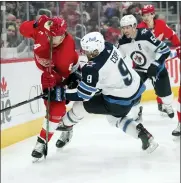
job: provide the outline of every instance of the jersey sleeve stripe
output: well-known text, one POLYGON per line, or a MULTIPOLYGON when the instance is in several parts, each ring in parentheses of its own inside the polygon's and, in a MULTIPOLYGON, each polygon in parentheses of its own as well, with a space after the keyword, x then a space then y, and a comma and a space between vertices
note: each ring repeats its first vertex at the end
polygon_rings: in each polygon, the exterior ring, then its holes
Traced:
POLYGON ((81 88, 90 92, 96 92, 98 90, 94 87, 89 86, 82 81, 79 83, 79 85, 81 88))
POLYGON ((88 95, 81 93, 83 92, 77 91, 78 96, 81 98, 88 100, 91 98, 92 98, 92 96, 88 96, 88 95))
POLYGON ((85 94, 88 95, 92 95, 92 92, 88 91, 84 89, 79 86, 77 87, 77 91, 81 91, 80 92, 85 94))
POLYGON ((160 51, 157 52, 163 54, 164 54, 170 51, 170 49, 168 47, 160 51))
POLYGON ((156 50, 155 51, 156 53, 158 49, 161 49, 165 46, 167 45, 163 42, 161 42, 158 46, 156 50))

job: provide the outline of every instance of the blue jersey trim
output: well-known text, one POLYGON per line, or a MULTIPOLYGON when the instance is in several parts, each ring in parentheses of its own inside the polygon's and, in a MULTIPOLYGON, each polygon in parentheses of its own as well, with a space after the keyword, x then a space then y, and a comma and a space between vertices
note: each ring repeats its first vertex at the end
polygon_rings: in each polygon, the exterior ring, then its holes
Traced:
POLYGON ((107 102, 116 104, 126 106, 131 105, 133 101, 134 100, 140 97, 142 94, 146 89, 146 87, 144 83, 141 88, 139 90, 135 97, 131 99, 119 100, 113 99, 103 95, 104 98, 107 102))

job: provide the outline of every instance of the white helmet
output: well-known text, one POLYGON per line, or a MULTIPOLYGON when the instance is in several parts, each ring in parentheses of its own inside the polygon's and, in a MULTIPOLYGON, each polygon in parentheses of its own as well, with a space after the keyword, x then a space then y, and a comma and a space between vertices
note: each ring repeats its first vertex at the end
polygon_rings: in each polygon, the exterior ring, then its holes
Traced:
POLYGON ((98 32, 92 32, 87 34, 80 40, 82 41, 80 41, 82 49, 85 51, 94 52, 92 51, 98 50, 99 54, 100 53, 104 50, 105 46, 105 42, 104 38, 102 34, 98 32))
POLYGON ((137 22, 136 18, 132 15, 126 15, 123 17, 122 18, 120 21, 120 26, 122 27, 126 26, 130 26, 131 24, 131 26, 136 25, 137 27, 137 22))

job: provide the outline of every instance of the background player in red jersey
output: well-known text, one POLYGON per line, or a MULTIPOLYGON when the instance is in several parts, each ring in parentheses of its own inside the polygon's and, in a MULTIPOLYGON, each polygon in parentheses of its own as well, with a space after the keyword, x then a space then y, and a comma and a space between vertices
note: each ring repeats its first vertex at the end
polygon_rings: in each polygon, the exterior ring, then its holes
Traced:
MULTIPOLYGON (((180 58, 180 41, 178 37, 174 31, 166 24, 164 20, 159 19, 155 19, 155 9, 153 5, 146 5, 141 9, 143 21, 138 24, 138 28, 146 28, 151 29, 153 34, 160 40, 162 41, 163 40, 166 38, 171 42, 174 47, 176 47, 177 53, 178 58, 180 58)), ((164 109, 162 101, 159 97, 157 97, 158 107, 158 109, 162 112, 167 112, 164 109)))
MULTIPOLYGON (((24 36, 28 38, 32 38, 34 41, 34 56, 35 62, 38 68, 43 71, 41 78, 41 81, 43 90, 48 88, 52 88, 56 85, 62 86, 63 84, 62 82, 64 79, 69 77, 70 73, 78 67, 78 55, 75 50, 75 46, 74 41, 70 34, 67 33, 67 25, 65 20, 61 18, 56 17, 50 18, 44 15, 43 15, 36 21, 26 21, 21 24, 20 29, 20 33, 24 36), (52 60, 50 60, 50 36, 52 36, 53 42, 52 56, 52 60), (47 71, 49 66, 50 61, 51 63, 51 74, 47 71)), ((50 101, 49 122, 49 127, 48 140, 50 140, 60 121, 62 117, 66 112, 65 101, 60 102, 50 101)), ((40 158, 44 155, 46 134, 46 122, 47 120, 45 116, 43 126, 39 135, 37 141, 36 145, 31 155, 36 158, 40 158)), ((46 99, 44 101, 46 108, 48 103, 46 99)))

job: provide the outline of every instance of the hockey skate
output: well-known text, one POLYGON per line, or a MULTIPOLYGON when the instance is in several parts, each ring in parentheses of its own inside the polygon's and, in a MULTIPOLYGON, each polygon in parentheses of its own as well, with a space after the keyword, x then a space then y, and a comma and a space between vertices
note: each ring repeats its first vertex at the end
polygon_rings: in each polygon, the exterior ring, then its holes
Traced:
POLYGON ((165 105, 167 104, 158 104, 158 109, 161 113, 162 116, 168 115, 171 119, 172 118, 174 117, 174 111, 171 105, 169 104, 165 105))
POLYGON ((172 140, 176 141, 180 139, 181 135, 181 126, 179 122, 178 125, 176 129, 174 131, 173 129, 172 136, 174 136, 174 139, 172 140))
POLYGON ((45 142, 39 137, 38 136, 37 142, 33 151, 32 152, 31 156, 34 158, 33 162, 34 162, 38 161, 41 157, 42 158, 43 155, 45 155, 45 142))
POLYGON ((147 151, 147 153, 151 153, 158 147, 158 143, 155 142, 153 136, 145 129, 141 123, 139 123, 136 128, 137 128, 137 129, 139 132, 138 137, 141 139, 142 143, 142 149, 147 151))
POLYGON ((59 131, 71 131, 73 128, 73 126, 66 126, 62 123, 64 122, 60 122, 56 130, 59 131))
POLYGON ((58 148, 62 148, 63 147, 67 144, 69 143, 72 138, 73 132, 73 127, 72 130, 68 131, 63 131, 60 136, 56 143, 56 147, 58 148))

